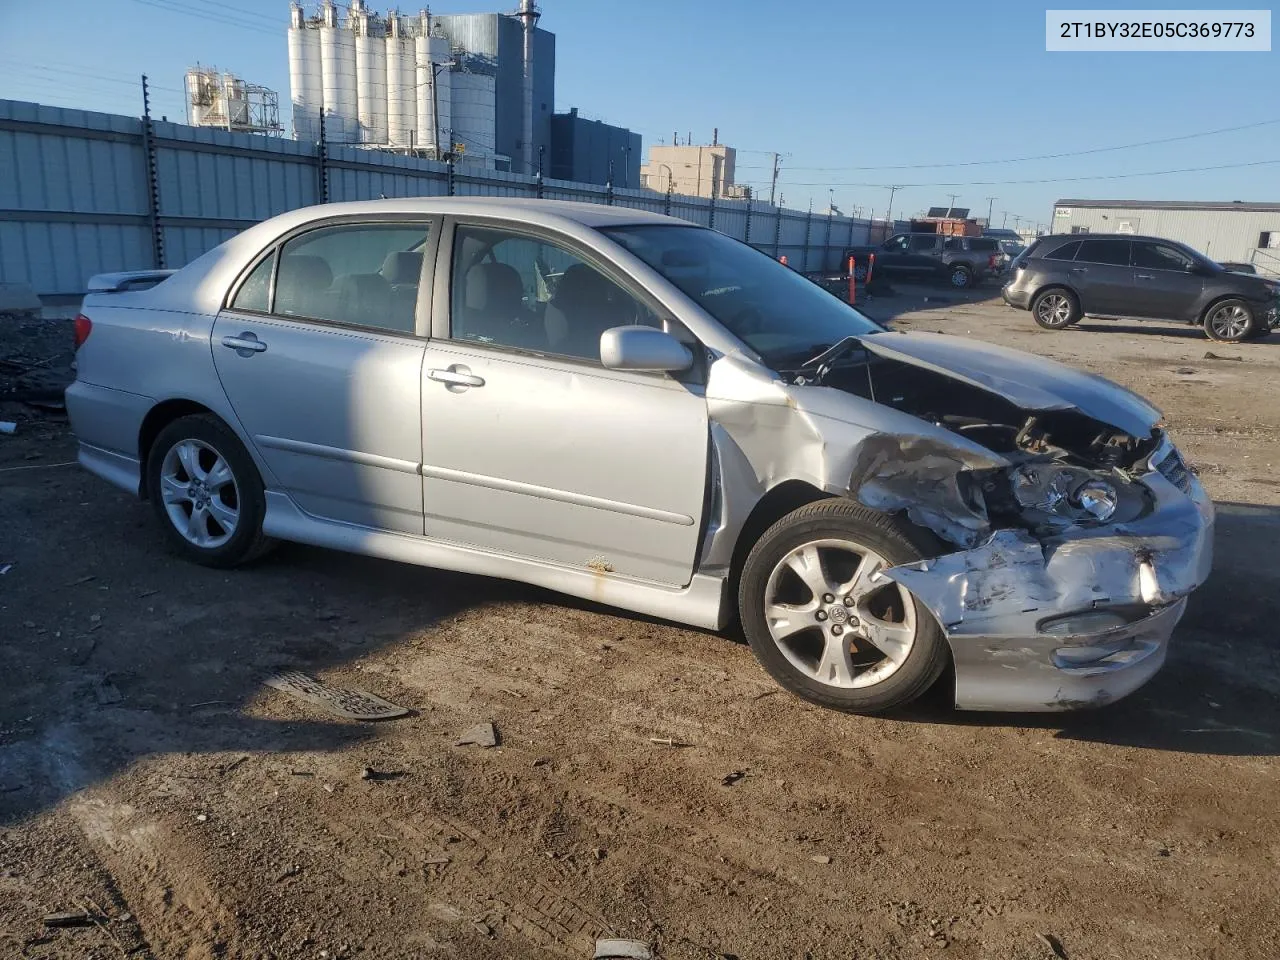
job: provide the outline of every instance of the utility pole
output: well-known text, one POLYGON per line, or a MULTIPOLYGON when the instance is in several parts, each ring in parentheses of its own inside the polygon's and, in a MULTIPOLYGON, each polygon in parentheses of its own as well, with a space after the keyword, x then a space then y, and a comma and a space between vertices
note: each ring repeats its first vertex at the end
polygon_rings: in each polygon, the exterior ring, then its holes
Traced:
POLYGON ((770 204, 774 205, 776 191, 779 174, 780 159, 779 154, 775 152, 774 155, 770 195, 770 204))
POLYGON ((947 211, 947 218, 951 217, 954 206, 954 202, 958 195, 956 194, 949 194, 949 200, 950 202, 947 211))
POLYGON ((993 207, 994 199, 998 199, 995 197, 987 197, 989 204, 988 216, 987 221, 987 225, 988 229, 992 226, 991 222, 993 207))
POLYGON ((892 207, 895 193, 901 187, 894 185, 887 188, 890 190, 890 195, 886 217, 889 231, 891 232, 893 228, 892 207))
POLYGON ((1007 211, 1003 212, 1002 229, 1007 227, 1008 217, 1009 215, 1007 211))

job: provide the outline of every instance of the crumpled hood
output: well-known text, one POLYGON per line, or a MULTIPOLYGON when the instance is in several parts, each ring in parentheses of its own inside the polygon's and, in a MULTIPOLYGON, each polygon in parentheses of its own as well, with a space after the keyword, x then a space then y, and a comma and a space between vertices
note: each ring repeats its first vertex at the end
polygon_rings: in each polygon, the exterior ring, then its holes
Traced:
POLYGON ((1136 438, 1148 438, 1162 413, 1139 395, 1104 378, 1024 352, 952 335, 894 331, 862 337, 861 343, 877 356, 925 368, 1001 396, 1022 408, 1033 411, 1074 410, 1123 431, 1136 438))

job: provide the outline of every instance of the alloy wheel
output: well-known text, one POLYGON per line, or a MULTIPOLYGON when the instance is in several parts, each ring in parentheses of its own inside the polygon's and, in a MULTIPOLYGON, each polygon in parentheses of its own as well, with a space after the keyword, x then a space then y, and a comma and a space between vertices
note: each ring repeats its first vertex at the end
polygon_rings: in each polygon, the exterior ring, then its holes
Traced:
POLYGON ((958 288, 963 288, 968 286, 970 278, 968 271, 964 269, 955 269, 951 275, 951 281, 952 285, 958 288))
POLYGON ((780 652, 800 672, 819 683, 842 688, 865 688, 879 683, 896 673, 912 652, 916 636, 915 604, 905 589, 881 574, 890 565, 878 553, 854 541, 826 538, 801 545, 784 556, 770 573, 765 592, 765 619, 770 635, 780 652))
POLYGON ((1066 324, 1070 318, 1071 312, 1071 302, 1065 294, 1049 294, 1042 298, 1037 307, 1038 318, 1046 325, 1053 326, 1061 326, 1066 324))
POLYGON ((233 471, 224 457, 212 445, 196 439, 186 439, 174 444, 165 455, 160 472, 160 491, 167 515, 178 533, 189 542, 201 548, 210 549, 222 546, 234 535, 240 516, 240 493, 233 471))
POLYGON ((1217 309, 1210 318, 1210 325, 1215 335, 1224 340, 1238 340, 1243 338, 1248 329, 1251 322, 1251 318, 1247 310, 1238 305, 1226 305, 1217 309))

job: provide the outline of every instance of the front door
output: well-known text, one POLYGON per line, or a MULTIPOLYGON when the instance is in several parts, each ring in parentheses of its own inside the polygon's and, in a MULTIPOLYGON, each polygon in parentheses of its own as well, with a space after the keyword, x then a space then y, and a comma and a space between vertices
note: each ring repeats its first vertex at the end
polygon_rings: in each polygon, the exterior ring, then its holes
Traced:
POLYGON ((1130 260, 1131 240, 1119 237, 1097 237, 1082 240, 1080 248, 1070 268, 1070 275, 1080 298, 1082 310, 1087 313, 1126 316, 1135 316, 1133 269, 1130 260))
POLYGON ((438 262, 451 264, 451 284, 437 284, 435 332, 445 335, 428 343, 423 375, 423 491, 426 535, 499 552, 675 586, 689 583, 698 549, 708 470, 708 422, 703 387, 667 375, 610 370, 599 362, 599 334, 612 327, 635 323, 660 324, 657 311, 643 294, 626 290, 600 257, 560 237, 460 223, 438 262))
POLYGON ((877 255, 876 269, 898 276, 908 275, 911 271, 909 260, 909 250, 911 237, 907 235, 896 235, 883 243, 877 255))
POLYGON ((1187 320, 1195 315, 1203 293, 1204 281, 1201 276, 1193 272, 1195 265, 1191 257, 1170 244, 1135 240, 1132 244, 1136 307, 1140 316, 1170 320, 1187 320))
POLYGON ((417 294, 429 224, 420 220, 385 223, 352 223, 323 227, 296 236, 267 254, 236 292, 230 308, 220 313, 213 328, 212 347, 216 369, 238 420, 275 480, 270 485, 288 494, 302 510, 317 517, 412 534, 422 534, 420 395, 424 339, 415 333, 417 294))

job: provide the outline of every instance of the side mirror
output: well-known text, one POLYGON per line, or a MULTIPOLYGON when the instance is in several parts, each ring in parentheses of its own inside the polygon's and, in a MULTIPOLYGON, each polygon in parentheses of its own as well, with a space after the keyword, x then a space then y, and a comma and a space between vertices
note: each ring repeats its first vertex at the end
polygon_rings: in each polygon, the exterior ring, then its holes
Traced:
POLYGON ((630 325, 608 329, 600 337, 600 353, 602 364, 610 369, 650 372, 676 372, 686 370, 693 364, 693 355, 687 347, 665 331, 645 326, 630 325))

